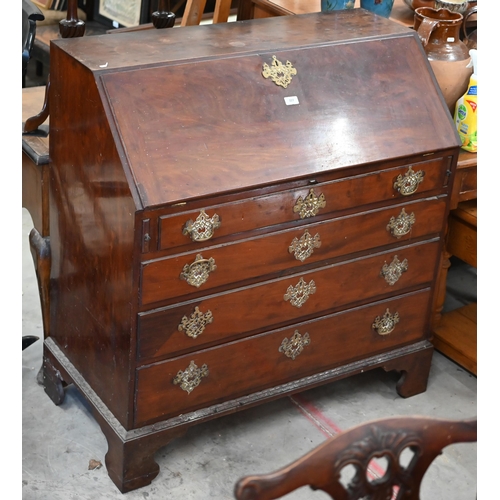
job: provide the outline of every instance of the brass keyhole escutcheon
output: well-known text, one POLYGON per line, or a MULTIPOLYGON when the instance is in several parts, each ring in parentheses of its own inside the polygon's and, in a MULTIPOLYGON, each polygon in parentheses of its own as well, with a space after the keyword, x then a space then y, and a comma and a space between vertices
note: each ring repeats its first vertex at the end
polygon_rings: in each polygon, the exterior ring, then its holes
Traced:
POLYGON ((191 361, 188 367, 183 371, 181 369, 173 380, 173 385, 179 385, 181 389, 185 390, 188 394, 192 392, 200 383, 203 377, 207 377, 209 375, 209 371, 207 365, 205 364, 200 368, 198 368, 194 361, 191 361))
POLYGON ((326 205, 326 200, 324 194, 322 193, 318 196, 314 193, 314 189, 310 189, 309 193, 304 199, 301 197, 298 198, 293 208, 293 213, 299 213, 300 218, 306 218, 316 216, 321 208, 324 208, 326 205))
POLYGON ((408 196, 416 192, 420 184, 423 180, 426 172, 420 171, 414 172, 411 166, 409 166, 408 171, 403 175, 400 174, 397 178, 393 186, 395 190, 399 192, 402 196, 408 196))
POLYGON ((376 330, 378 334, 382 336, 387 335, 393 331, 397 323, 399 323, 399 315, 397 312, 392 315, 387 307, 386 311, 382 317, 378 316, 375 319, 371 327, 376 330))
POLYGON ((184 331, 187 336, 195 339, 202 334, 208 324, 212 323, 213 319, 212 313, 209 309, 206 313, 201 312, 197 305, 194 311, 189 317, 183 316, 182 320, 178 326, 178 331, 184 331))
POLYGON ((405 258, 401 263, 396 254, 390 264, 384 263, 379 276, 383 276, 387 283, 392 286, 398 281, 402 274, 408 270, 408 262, 405 258))
POLYGON ((217 267, 213 258, 203 259, 202 254, 197 254, 195 261, 193 263, 185 265, 179 278, 186 280, 191 286, 199 287, 207 281, 211 272, 213 272, 217 267))
POLYGON ((386 228, 394 237, 399 238, 407 234, 411 231, 413 225, 416 219, 414 213, 406 214, 404 207, 400 214, 396 217, 391 217, 388 224, 386 228))
POLYGON ((287 338, 283 339, 278 351, 284 353, 285 355, 293 360, 302 353, 304 347, 310 344, 310 336, 307 332, 302 336, 297 329, 294 333, 290 340, 287 338))
POLYGON ((201 242, 211 239, 214 235, 215 229, 219 228, 221 224, 219 217, 216 213, 210 218, 203 209, 200 213, 194 222, 191 220, 187 221, 183 229, 183 235, 189 235, 192 241, 201 242))
POLYGON ((270 78, 275 84, 284 88, 288 87, 292 80, 292 76, 297 75, 297 70, 292 66, 291 62, 287 60, 285 64, 278 60, 273 54, 271 66, 266 63, 263 64, 262 74, 266 79, 270 78))

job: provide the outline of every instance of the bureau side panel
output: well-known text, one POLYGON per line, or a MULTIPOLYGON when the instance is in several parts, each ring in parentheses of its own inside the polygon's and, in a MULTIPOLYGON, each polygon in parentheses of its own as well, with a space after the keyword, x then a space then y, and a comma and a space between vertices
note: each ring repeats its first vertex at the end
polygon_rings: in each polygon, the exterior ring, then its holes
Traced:
POLYGON ((52 253, 50 335, 103 401, 123 425, 127 427, 130 404, 129 389, 132 324, 130 319, 134 317, 133 282, 134 221, 135 208, 105 114, 93 74, 53 45, 51 55, 51 89, 50 156, 52 161, 50 181, 50 236, 52 253))

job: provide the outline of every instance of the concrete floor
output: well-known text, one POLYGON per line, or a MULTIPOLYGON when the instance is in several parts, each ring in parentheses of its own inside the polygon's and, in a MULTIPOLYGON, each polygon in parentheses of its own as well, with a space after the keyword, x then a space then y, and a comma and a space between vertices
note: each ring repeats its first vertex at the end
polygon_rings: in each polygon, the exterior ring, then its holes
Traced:
MULTIPOLYGON (((234 483, 246 474, 270 472, 294 460, 339 431, 375 418, 399 415, 419 415, 461 419, 477 415, 477 378, 439 353, 434 354, 427 392, 408 399, 399 398, 395 389, 396 374, 377 370, 363 374, 193 427, 185 435, 159 451, 156 457, 161 471, 151 485, 122 495, 109 478, 104 466, 89 471, 89 461, 93 459, 104 463, 107 446, 104 436, 90 413, 85 401, 72 386, 67 388, 64 404, 56 408, 35 378, 41 365, 42 345, 41 339, 22 352, 22 431, 23 437, 22 476, 22 498, 26 500, 164 499, 181 500, 232 500, 234 483)), ((450 445, 434 463, 423 480, 422 500, 474 500, 477 489, 477 443, 450 445)), ((32 222, 28 212, 23 208, 22 221, 22 334, 42 337, 40 306, 28 237, 32 222)), ((446 307, 452 308, 474 298, 476 287, 476 270, 457 264, 452 265, 450 275, 450 291, 446 307)), ((303 488, 283 498, 290 500, 319 500, 328 498, 326 494, 303 488)))

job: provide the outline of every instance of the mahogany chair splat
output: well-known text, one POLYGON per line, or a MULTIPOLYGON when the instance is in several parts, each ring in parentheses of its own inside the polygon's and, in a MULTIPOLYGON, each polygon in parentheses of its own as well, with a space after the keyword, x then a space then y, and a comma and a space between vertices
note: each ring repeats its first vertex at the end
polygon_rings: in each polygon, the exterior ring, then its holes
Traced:
POLYGON ((393 417, 364 423, 333 437, 289 465, 271 474, 248 476, 241 479, 236 484, 234 492, 236 500, 270 500, 279 498, 303 486, 309 486, 314 490, 322 490, 337 500, 356 500, 364 498, 386 498, 420 500, 420 485, 425 473, 436 457, 441 454, 444 448, 454 443, 473 442, 477 441, 477 418, 459 421, 435 419, 426 417, 393 417), (387 466, 379 478, 370 477, 368 469, 373 459, 385 459, 387 466), (341 479, 342 470, 350 465, 356 470, 348 482, 341 479), (406 458, 402 457, 403 453, 407 453, 406 458))

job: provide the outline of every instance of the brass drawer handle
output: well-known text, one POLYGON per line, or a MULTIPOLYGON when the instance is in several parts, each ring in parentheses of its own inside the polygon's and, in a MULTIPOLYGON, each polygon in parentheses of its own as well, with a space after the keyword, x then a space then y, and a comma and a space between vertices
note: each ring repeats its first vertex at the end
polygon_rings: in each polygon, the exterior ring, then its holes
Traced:
POLYGON ((217 267, 213 258, 207 259, 203 259, 202 254, 197 254, 195 261, 193 263, 185 265, 179 278, 186 280, 191 286, 199 287, 207 281, 211 272, 215 270, 217 267))
POLYGON ((193 241, 200 242, 206 241, 213 237, 215 229, 219 228, 221 224, 218 214, 214 214, 211 218, 206 214, 204 210, 201 210, 194 223, 192 220, 187 221, 182 232, 183 235, 189 235, 193 241))
POLYGON ((209 375, 209 371, 207 365, 205 364, 200 368, 198 368, 194 361, 191 361, 188 367, 183 371, 181 369, 173 380, 174 385, 180 385, 180 388, 184 390, 189 394, 195 388, 199 385, 203 377, 207 377, 209 375))
POLYGON ((289 253, 293 253, 296 259, 302 262, 312 255, 315 248, 319 248, 321 245, 320 237, 317 233, 313 238, 310 234, 307 229, 299 240, 296 236, 292 241, 289 247, 289 253))
POLYGON ((187 336, 195 339, 202 334, 206 326, 207 325, 213 322, 213 316, 211 311, 209 309, 206 313, 202 313, 196 305, 194 312, 188 317, 184 315, 178 327, 178 331, 184 331, 187 336))
POLYGON ((318 213, 320 209, 325 207, 326 203, 325 196, 321 193, 318 198, 314 192, 314 189, 310 189, 309 193, 304 200, 301 196, 298 198, 293 208, 293 213, 299 213, 300 218, 305 218, 314 216, 318 213))
POLYGON ((384 263, 380 273, 380 276, 384 277, 385 281, 392 286, 398 281, 402 274, 408 270, 408 262, 405 258, 401 263, 396 254, 390 264, 384 263))
POLYGON ((409 233, 416 219, 414 213, 409 214, 411 215, 406 214, 404 207, 400 214, 396 217, 391 217, 388 224, 386 228, 394 237, 399 238, 409 233))
POLYGON ((404 175, 404 176, 400 174, 397 178, 393 186, 395 190, 399 192, 401 195, 406 196, 413 194, 416 192, 426 173, 422 171, 414 172, 411 166, 409 166, 408 171, 404 175))
POLYGON ((393 316, 387 307, 386 311, 382 317, 378 316, 375 319, 373 325, 372 323, 372 328, 376 330, 378 334, 383 336, 389 334, 394 330, 395 326, 399 321, 399 314, 396 312, 393 316))
POLYGON ((289 341, 288 338, 283 339, 278 351, 284 353, 285 355, 293 360, 303 351, 304 347, 310 344, 310 338, 307 332, 302 336, 297 329, 289 341))
POLYGON ((289 285, 287 292, 284 296, 284 301, 290 301, 290 304, 298 308, 299 308, 308 300, 309 296, 315 293, 316 289, 315 283, 312 279, 308 285, 301 276, 301 278, 296 286, 289 285))

